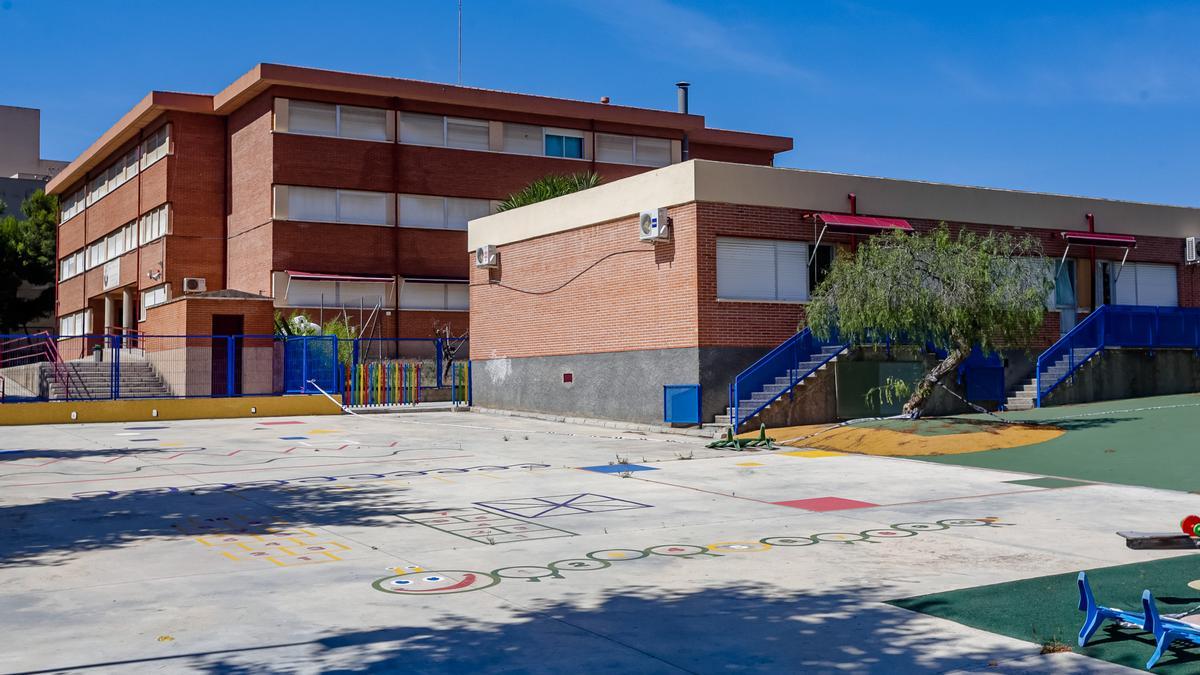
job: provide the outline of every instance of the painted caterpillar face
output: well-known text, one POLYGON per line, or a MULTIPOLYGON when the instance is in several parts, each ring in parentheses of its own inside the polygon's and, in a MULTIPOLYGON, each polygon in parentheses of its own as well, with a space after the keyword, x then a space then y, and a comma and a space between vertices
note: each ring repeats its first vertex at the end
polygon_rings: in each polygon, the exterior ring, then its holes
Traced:
POLYGON ((426 594, 444 594, 474 591, 489 587, 499 583, 499 579, 488 573, 473 571, 453 570, 415 572, 379 579, 372 584, 378 590, 390 593, 419 595, 426 594))

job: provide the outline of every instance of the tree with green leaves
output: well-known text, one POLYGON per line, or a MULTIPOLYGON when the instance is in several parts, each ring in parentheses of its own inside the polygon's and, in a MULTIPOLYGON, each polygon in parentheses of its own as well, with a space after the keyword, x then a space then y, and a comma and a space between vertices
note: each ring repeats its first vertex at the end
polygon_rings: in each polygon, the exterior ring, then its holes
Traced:
POLYGON ((58 208, 57 197, 38 190, 21 205, 26 219, 19 219, 16 214, 3 215, 0 219, 0 332, 8 333, 24 329, 29 322, 52 311, 54 306, 54 286, 56 263, 55 243, 58 208), (50 285, 28 298, 19 297, 18 291, 24 282, 34 286, 50 285))
POLYGON ((546 200, 594 187, 600 184, 601 180, 598 174, 589 172, 566 175, 548 175, 536 180, 517 192, 511 194, 499 204, 498 211, 504 211, 546 200))
POLYGON ((828 275, 817 288, 807 311, 807 321, 816 336, 829 340, 836 332, 840 339, 861 345, 876 344, 887 335, 918 344, 931 343, 947 355, 915 382, 891 380, 873 392, 887 399, 908 397, 902 413, 918 418, 936 387, 967 359, 974 345, 989 354, 999 347, 1029 347, 1042 324, 1048 295, 1053 286, 1053 262, 1044 258, 1039 242, 1033 236, 991 232, 983 237, 965 229, 953 235, 943 223, 936 231, 923 235, 895 231, 873 237, 860 245, 853 255, 836 257, 828 275))

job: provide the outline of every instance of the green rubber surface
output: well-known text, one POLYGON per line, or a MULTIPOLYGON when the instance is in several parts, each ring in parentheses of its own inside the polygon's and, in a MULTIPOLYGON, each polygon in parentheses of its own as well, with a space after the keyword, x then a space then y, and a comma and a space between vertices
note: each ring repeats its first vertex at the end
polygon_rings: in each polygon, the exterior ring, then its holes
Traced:
MULTIPOLYGON (((1186 394, 1054 407, 1000 414, 1007 421, 1026 423, 1048 422, 1067 431, 1064 435, 1046 442, 1019 447, 964 454, 914 457, 923 461, 1025 472, 1095 481, 1187 491, 1200 491, 1200 435, 1200 394, 1186 394)), ((980 416, 964 416, 968 419, 995 418, 980 416)))
MULTIPOLYGON (((1048 576, 895 600, 888 604, 954 621, 972 627, 1034 643, 1039 648, 1051 640, 1067 644, 1074 652, 1141 670, 1156 648, 1153 637, 1139 629, 1118 627, 1110 622, 1099 629, 1085 647, 1077 647, 1077 638, 1085 616, 1078 608, 1077 573, 1048 576)), ((1102 605, 1141 613, 1141 592, 1149 587, 1155 597, 1159 611, 1164 614, 1180 613, 1200 605, 1200 592, 1187 587, 1187 583, 1200 577, 1200 560, 1194 553, 1180 557, 1086 571, 1097 602, 1102 605)), ((1200 673, 1200 649, 1177 642, 1177 648, 1166 652, 1154 669, 1156 673, 1200 673)))

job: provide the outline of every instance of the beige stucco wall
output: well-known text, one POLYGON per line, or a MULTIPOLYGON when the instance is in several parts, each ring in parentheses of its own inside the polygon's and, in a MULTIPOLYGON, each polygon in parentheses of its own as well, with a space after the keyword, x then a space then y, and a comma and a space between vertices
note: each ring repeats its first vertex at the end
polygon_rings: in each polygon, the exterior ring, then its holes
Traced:
POLYGON ((836 212, 848 212, 847 193, 856 193, 859 214, 1014 226, 1058 230, 1087 230, 1085 214, 1094 213, 1098 232, 1175 237, 1200 236, 1200 209, 989 188, 983 188, 698 160, 692 160, 523 208, 478 219, 469 223, 468 250, 487 244, 500 245, 632 215, 642 210, 698 201, 836 212))

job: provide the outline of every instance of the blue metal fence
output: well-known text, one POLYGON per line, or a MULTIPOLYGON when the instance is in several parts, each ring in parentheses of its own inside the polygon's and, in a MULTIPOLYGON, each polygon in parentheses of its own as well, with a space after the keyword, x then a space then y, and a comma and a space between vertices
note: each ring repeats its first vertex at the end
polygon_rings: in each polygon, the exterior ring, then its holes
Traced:
POLYGON ((736 428, 787 392, 839 352, 827 353, 821 351, 827 347, 838 347, 842 349, 848 346, 840 342, 835 334, 829 341, 822 341, 813 334, 809 328, 805 328, 769 352, 736 376, 729 386, 731 424, 736 428), (740 408, 740 401, 763 389, 773 394, 764 402, 747 410, 740 408), (776 378, 789 377, 790 383, 776 386, 776 378), (803 368, 801 364, 814 364, 803 368))
POLYGON ((350 367, 387 361, 425 365, 415 370, 429 375, 417 384, 426 391, 422 399, 468 402, 471 394, 470 373, 464 339, 387 339, 373 338, 341 339, 335 336, 226 335, 129 335, 0 335, 0 402, 51 400, 92 400, 142 398, 178 398, 262 395, 340 393, 350 367))
POLYGON ((1200 308, 1190 308, 1114 305, 1102 305, 1046 350, 1038 356, 1036 370, 1037 406, 1041 407, 1044 398, 1075 373, 1082 364, 1106 348, 1119 347, 1154 349, 1159 348, 1187 348, 1200 350, 1200 308))

